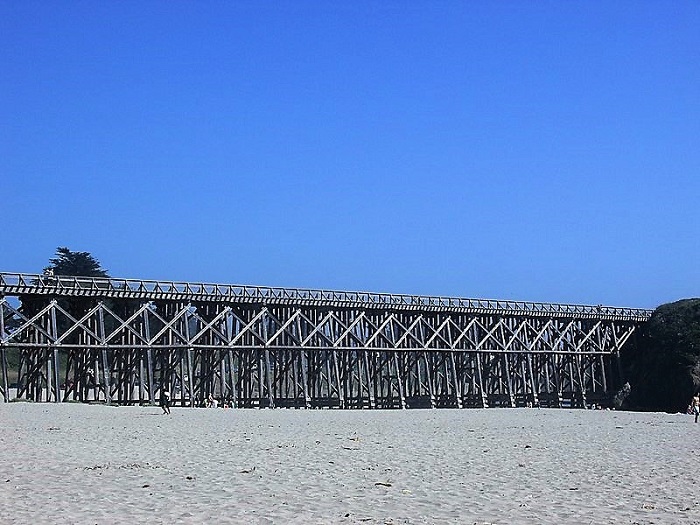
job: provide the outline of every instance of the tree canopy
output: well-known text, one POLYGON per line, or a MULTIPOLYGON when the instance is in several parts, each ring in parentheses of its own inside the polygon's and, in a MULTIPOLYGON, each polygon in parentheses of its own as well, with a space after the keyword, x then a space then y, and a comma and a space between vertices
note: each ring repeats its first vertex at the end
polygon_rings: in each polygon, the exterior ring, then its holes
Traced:
POLYGON ((684 411, 694 393, 700 391, 700 299, 685 299, 658 307, 650 319, 640 330, 633 344, 626 346, 623 355, 627 376, 632 387, 629 399, 630 408, 675 412, 684 411))
POLYGON ((56 251, 56 257, 51 259, 48 267, 44 268, 44 273, 50 273, 54 275, 77 276, 102 277, 108 277, 107 270, 103 269, 98 261, 89 252, 72 251, 65 247, 58 247, 56 251))

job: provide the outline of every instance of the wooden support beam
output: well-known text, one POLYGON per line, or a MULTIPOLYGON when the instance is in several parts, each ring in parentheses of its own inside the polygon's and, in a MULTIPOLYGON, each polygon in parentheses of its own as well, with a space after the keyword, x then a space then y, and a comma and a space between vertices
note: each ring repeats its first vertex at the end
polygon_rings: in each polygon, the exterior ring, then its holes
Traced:
POLYGON ((8 377, 9 377, 8 370, 9 369, 7 357, 7 351, 4 346, 0 348, 0 379, 2 382, 2 389, 1 391, 4 403, 10 401, 9 385, 10 385, 8 377))
POLYGON ((461 383, 459 379, 457 368, 455 360, 455 352, 449 352, 449 356, 450 360, 451 370, 453 381, 453 387, 456 404, 456 408, 463 408, 462 392, 462 388, 461 383))
POLYGON ((516 406, 515 401, 515 394, 512 381, 510 363, 510 356, 507 352, 502 354, 503 360, 503 370, 505 374, 506 379, 506 383, 508 390, 508 396, 510 407, 514 408, 516 406))
POLYGON ((527 362, 527 371, 529 379, 530 391, 531 391, 532 399, 533 406, 539 406, 539 392, 538 383, 537 379, 533 370, 532 361, 532 354, 528 353, 526 356, 527 362))

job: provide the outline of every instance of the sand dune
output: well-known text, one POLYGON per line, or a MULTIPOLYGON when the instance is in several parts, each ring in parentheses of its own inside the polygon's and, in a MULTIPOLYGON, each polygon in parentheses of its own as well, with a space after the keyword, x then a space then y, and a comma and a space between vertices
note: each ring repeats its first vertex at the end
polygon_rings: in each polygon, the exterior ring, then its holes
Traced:
POLYGON ((63 523, 67 524, 110 523, 320 523, 419 524, 426 523, 509 524, 561 523, 700 524, 696 479, 700 460, 696 450, 700 429, 690 416, 599 411, 516 409, 374 411, 174 409, 171 416, 161 415, 158 407, 125 407, 12 403, 0 405, 0 523, 63 523))

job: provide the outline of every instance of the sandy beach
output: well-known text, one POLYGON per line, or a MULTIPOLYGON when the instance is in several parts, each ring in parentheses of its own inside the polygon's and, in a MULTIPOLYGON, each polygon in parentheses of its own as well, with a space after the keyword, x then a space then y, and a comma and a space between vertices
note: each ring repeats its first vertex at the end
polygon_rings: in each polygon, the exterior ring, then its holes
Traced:
POLYGON ((700 427, 687 415, 550 409, 428 410, 388 411, 174 409, 169 417, 157 407, 120 407, 74 404, 0 403, 0 522, 13 524, 202 523, 341 523, 590 524, 700 524, 696 479, 700 460, 696 451, 700 427))

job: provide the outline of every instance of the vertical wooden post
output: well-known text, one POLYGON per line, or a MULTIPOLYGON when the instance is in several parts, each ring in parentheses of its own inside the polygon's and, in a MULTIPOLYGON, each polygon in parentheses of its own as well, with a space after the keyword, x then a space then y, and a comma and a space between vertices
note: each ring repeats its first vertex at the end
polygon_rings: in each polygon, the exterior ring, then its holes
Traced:
POLYGON ((553 354, 548 357, 553 363, 553 369, 557 395, 557 407, 560 408, 563 406, 563 386, 562 373, 561 371, 563 367, 562 362, 564 358, 562 354, 553 354))
POLYGON ((0 346, 0 365, 2 384, 2 394, 4 402, 9 402, 9 385, 8 368, 8 364, 5 346, 0 346))
POLYGON ((143 350, 138 350, 139 370, 139 404, 143 404, 145 399, 146 389, 145 380, 146 382, 146 374, 144 360, 144 355, 143 350))
POLYGON ((400 399, 400 406, 402 409, 406 409, 406 399, 404 387, 404 381, 403 368, 399 362, 404 360, 399 360, 398 351, 397 349, 394 353, 394 362, 396 370, 396 374, 397 380, 400 399))
POLYGON ((426 367, 426 374, 428 385, 430 398, 431 408, 436 408, 436 398, 433 378, 434 376, 434 369, 431 361, 434 361, 434 353, 426 351, 423 355, 425 361, 426 367))
POLYGON ((5 300, 4 296, 0 296, 0 379, 2 383, 1 391, 4 403, 9 401, 9 387, 8 366, 5 343, 6 337, 7 335, 5 325, 5 300))
POLYGON ((370 365, 369 356, 370 351, 366 349, 361 350, 365 372, 365 382, 367 390, 368 396, 369 408, 376 408, 375 395, 376 384, 375 383, 370 365))
POLYGON ((367 392, 367 406, 369 406, 369 391, 364 380, 366 376, 366 367, 364 363, 364 350, 360 348, 353 351, 356 360, 356 364, 358 372, 357 383, 358 381, 358 408, 365 408, 366 405, 365 400, 364 393, 367 392))
POLYGON ((46 350, 46 402, 51 401, 52 395, 54 392, 54 378, 53 355, 53 345, 49 345, 46 350))
POLYGON ((335 375, 335 388, 337 392, 339 400, 339 408, 345 408, 345 400, 343 390, 341 383, 341 377, 338 362, 337 351, 332 349, 331 356, 333 363, 333 368, 335 375))
POLYGON ((528 350, 527 357, 527 368, 529 376, 531 392, 532 392, 533 406, 539 406, 539 390, 537 384, 539 381, 536 382, 535 378, 535 374, 533 372, 532 359, 532 355, 528 350))
POLYGON ((308 385, 309 385, 308 372, 308 364, 307 351, 300 347, 299 350, 300 354, 300 358, 302 381, 302 386, 304 398, 305 406, 307 408, 311 408, 311 398, 310 400, 308 385))
POLYGON ((149 303, 145 309, 144 307, 143 314, 142 337, 147 343, 146 350, 146 362, 148 381, 148 395, 150 405, 156 404, 157 400, 155 394, 154 361, 152 345, 152 336, 149 315, 151 306, 149 303))
POLYGON ((454 395, 456 403, 456 408, 463 408, 462 394, 462 390, 459 379, 458 374, 454 353, 453 351, 448 351, 450 362, 451 374, 453 382, 454 395))
MULTIPOLYGON (((111 391, 110 382, 110 376, 111 376, 109 368, 108 353, 107 349, 104 346, 101 351, 103 376, 104 388, 105 402, 110 404, 111 400, 110 389, 111 391)), ((96 376, 97 374, 97 367, 96 369, 96 376)))
MULTIPOLYGON (((52 361, 49 362, 49 376, 52 376, 54 400, 56 403, 61 402, 59 371, 59 351, 57 345, 52 345, 51 349, 52 355, 52 361)), ((52 309, 50 321, 51 327, 50 332, 55 341, 57 338, 57 324, 56 320, 55 309, 52 309)), ((49 383, 49 397, 51 393, 51 386, 49 383)))
POLYGON ((222 403, 225 403, 228 397, 228 390, 226 384, 226 373, 225 352, 220 349, 216 350, 217 357, 219 361, 219 370, 220 376, 219 380, 220 394, 222 403))
POLYGON ((228 369, 228 373, 230 386, 231 404, 231 408, 235 408, 238 406, 236 377, 234 367, 234 358, 233 351, 229 348, 226 352, 226 356, 228 369))
POLYGON ((573 363, 573 355, 569 352, 566 356, 569 382, 570 388, 570 401, 573 409, 575 405, 576 399, 576 383, 574 370, 573 363))
POLYGON ((513 357, 507 352, 502 353, 503 359, 504 372, 506 377, 506 383, 508 390, 508 394, 509 404, 511 408, 515 408, 515 400, 512 380, 512 376, 510 366, 510 359, 513 357))
MULTIPOLYGON (((111 385, 110 387, 111 379, 111 374, 108 356, 108 351, 106 345, 106 335, 104 319, 104 312, 101 307, 103 303, 100 303, 100 308, 98 311, 98 328, 97 333, 101 340, 100 343, 102 347, 101 353, 102 361, 103 382, 104 388, 105 402, 109 404, 111 401, 111 385)), ((94 381, 97 381, 97 367, 95 371, 96 376, 94 381)), ((122 366, 126 367, 127 363, 123 363, 122 366)))
POLYGON ((194 383, 193 354, 194 350, 191 346, 186 349, 186 356, 185 356, 187 371, 187 376, 185 380, 187 386, 187 390, 189 398, 189 406, 194 408, 195 404, 194 383))
POLYGON ((146 358, 148 381, 148 389, 149 403, 154 405, 157 401, 155 395, 154 367, 153 350, 151 346, 149 345, 146 350, 146 358))
POLYGON ((578 380, 579 384, 580 395, 580 399, 582 404, 582 408, 587 408, 587 399, 585 385, 583 378, 582 369, 583 364, 581 361, 583 357, 579 354, 575 356, 577 366, 575 367, 578 380))
POLYGON ((302 389, 300 386, 300 379, 299 379, 301 363, 301 357, 299 349, 295 348, 290 350, 291 369, 292 379, 291 377, 294 402, 295 408, 300 401, 302 389))
MULTIPOLYGON (((265 376, 265 384, 267 388, 268 406, 271 408, 275 408, 275 402, 273 394, 273 373, 271 365, 269 345, 269 329, 268 325, 270 321, 266 307, 264 307, 265 310, 261 320, 263 331, 263 336, 265 343, 264 354, 265 376)), ((261 376, 261 384, 263 378, 261 376)))
POLYGON ((453 382, 455 399, 457 408, 463 408, 463 388, 458 371, 455 358, 455 349, 453 343, 454 342, 451 323, 448 323, 447 330, 449 349, 449 353, 451 369, 451 374, 453 382))
POLYGON ((603 355, 598 355, 599 364, 600 372, 602 387, 603 392, 606 396, 609 395, 608 389, 608 385, 606 369, 604 360, 603 355))

